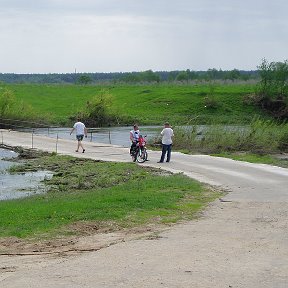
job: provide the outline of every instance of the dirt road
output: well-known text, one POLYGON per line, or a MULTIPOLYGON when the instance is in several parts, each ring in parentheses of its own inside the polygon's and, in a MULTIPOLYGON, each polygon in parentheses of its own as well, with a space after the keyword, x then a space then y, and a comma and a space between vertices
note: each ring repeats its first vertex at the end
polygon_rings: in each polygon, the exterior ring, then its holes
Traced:
MULTIPOLYGON (((95 251, 65 254, 36 254, 21 256, 0 256, 0 286, 5 288, 60 287, 175 287, 222 287, 288 288, 288 169, 269 166, 252 164, 214 157, 197 155, 184 155, 180 153, 172 153, 172 163, 156 164, 160 153, 150 151, 148 165, 176 172, 181 171, 189 176, 206 183, 219 186, 230 191, 223 199, 212 203, 200 219, 186 223, 179 224, 158 233, 152 229, 150 233, 145 233, 137 239, 129 234, 121 235, 114 233, 79 238, 77 245, 95 251)), ((104 145, 86 142, 86 153, 74 153, 76 142, 71 140, 60 140, 57 144, 55 139, 33 136, 33 147, 43 150, 76 156, 111 161, 130 161, 127 148, 104 145)), ((31 147, 31 135, 22 133, 2 131, 2 140, 6 145, 31 147)))

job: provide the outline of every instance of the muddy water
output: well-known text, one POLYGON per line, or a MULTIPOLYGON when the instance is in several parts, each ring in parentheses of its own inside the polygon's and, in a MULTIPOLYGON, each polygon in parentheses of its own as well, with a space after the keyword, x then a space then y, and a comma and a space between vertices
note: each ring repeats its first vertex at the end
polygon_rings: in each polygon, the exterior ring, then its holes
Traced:
POLYGON ((25 197, 36 194, 45 193, 47 190, 42 182, 46 178, 52 178, 52 173, 47 171, 42 171, 23 173, 12 174, 8 173, 7 169, 12 166, 18 164, 8 160, 18 156, 15 152, 3 149, 0 149, 0 200, 6 200, 20 198, 25 197))

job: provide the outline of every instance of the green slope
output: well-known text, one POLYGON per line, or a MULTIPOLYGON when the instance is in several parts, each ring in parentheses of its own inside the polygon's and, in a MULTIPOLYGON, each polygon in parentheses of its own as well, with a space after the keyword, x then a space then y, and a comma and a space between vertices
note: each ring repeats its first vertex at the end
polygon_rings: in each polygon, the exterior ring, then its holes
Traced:
POLYGON ((36 113, 42 117, 48 119, 51 123, 64 124, 69 124, 69 117, 74 116, 80 111, 85 111, 88 101, 95 97, 99 97, 103 92, 111 95, 112 99, 112 103, 110 109, 111 112, 127 118, 138 120, 141 125, 146 124, 161 124, 167 120, 174 124, 199 123, 247 123, 256 115, 265 116, 259 109, 250 105, 244 104, 243 97, 254 92, 255 87, 251 85, 209 85, 205 84, 197 85, 168 85, 163 84, 159 85, 119 85, 85 86, 77 85, 47 85, 19 84, 7 85, 1 84, 1 90, 6 89, 12 91, 18 102, 23 101, 31 106, 36 113))

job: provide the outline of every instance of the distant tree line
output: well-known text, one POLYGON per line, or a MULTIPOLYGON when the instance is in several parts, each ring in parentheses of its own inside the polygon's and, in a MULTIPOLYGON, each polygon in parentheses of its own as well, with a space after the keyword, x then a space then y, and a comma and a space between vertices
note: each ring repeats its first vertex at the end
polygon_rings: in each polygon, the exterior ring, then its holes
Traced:
POLYGON ((160 71, 154 72, 151 70, 140 72, 122 72, 100 73, 71 73, 31 74, 0 73, 0 81, 6 83, 36 83, 40 84, 44 83, 51 84, 91 84, 116 82, 125 83, 148 83, 171 82, 186 82, 198 80, 200 81, 219 80, 229 80, 233 81, 240 80, 245 81, 253 79, 259 79, 259 74, 258 70, 254 71, 246 71, 234 69, 225 71, 220 69, 220 70, 213 68, 206 71, 192 71, 188 69, 181 71, 160 71))

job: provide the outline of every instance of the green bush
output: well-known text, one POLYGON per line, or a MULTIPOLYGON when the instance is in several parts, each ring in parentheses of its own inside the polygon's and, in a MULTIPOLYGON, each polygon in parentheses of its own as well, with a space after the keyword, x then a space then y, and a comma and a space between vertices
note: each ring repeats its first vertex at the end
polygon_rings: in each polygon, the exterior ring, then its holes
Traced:
POLYGON ((17 101, 14 95, 13 91, 9 90, 10 89, 6 89, 1 93, 0 94, 0 117, 4 122, 8 121, 10 125, 16 126, 12 124, 17 122, 17 125, 25 126, 27 124, 31 126, 31 121, 35 121, 42 122, 39 116, 36 116, 36 114, 30 105, 27 104, 22 101, 17 101), (25 122, 27 119, 31 120, 29 124, 25 122), (20 124, 18 123, 19 119, 24 121, 20 124))
POLYGON ((112 96, 109 92, 105 90, 101 90, 99 95, 96 96, 87 102, 85 110, 83 112, 79 112, 78 115, 83 119, 85 119, 85 122, 91 127, 100 127, 106 125, 118 124, 116 115, 114 115, 111 111, 112 96))
POLYGON ((269 62, 265 59, 262 59, 262 65, 258 66, 260 78, 261 78, 257 86, 256 93, 257 97, 254 98, 256 104, 261 106, 264 109, 270 112, 275 118, 282 119, 288 119, 288 111, 287 107, 288 99, 288 61, 280 62, 269 62))
POLYGON ((286 129, 286 130, 280 138, 279 141, 279 146, 278 146, 280 150, 284 152, 288 152, 288 129, 286 129))

